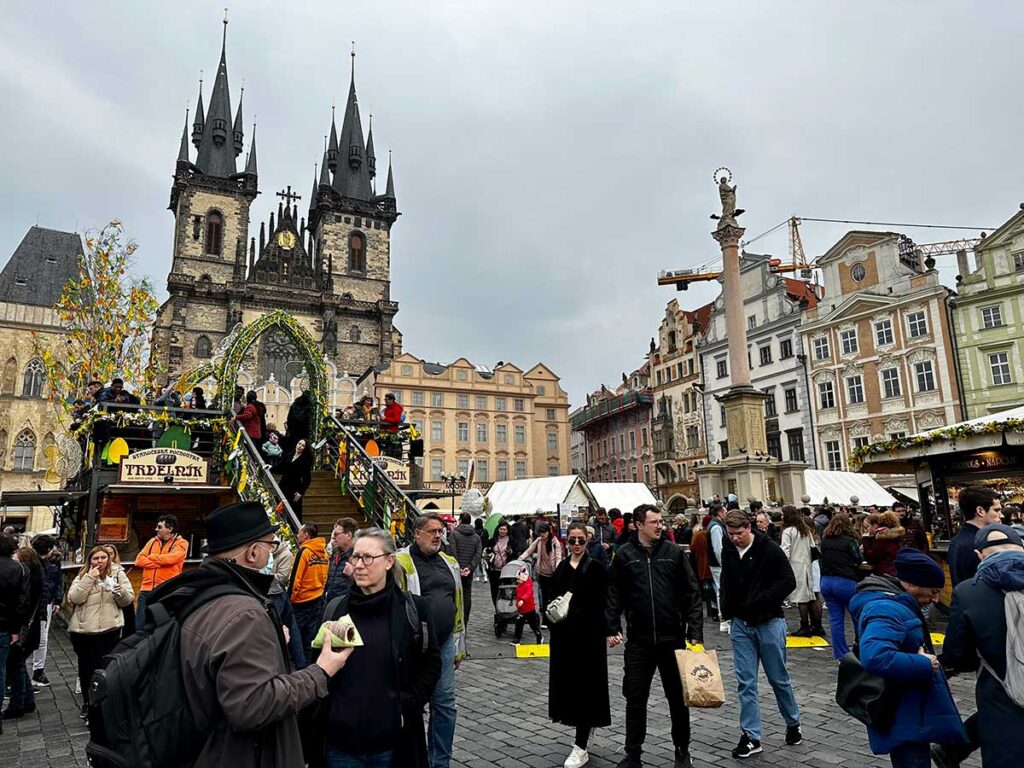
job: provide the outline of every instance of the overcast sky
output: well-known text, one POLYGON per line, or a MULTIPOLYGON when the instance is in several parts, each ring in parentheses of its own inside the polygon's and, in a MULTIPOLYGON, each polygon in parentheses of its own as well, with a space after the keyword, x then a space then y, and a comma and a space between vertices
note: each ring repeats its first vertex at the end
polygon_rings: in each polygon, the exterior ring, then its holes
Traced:
MULTIPOLYGON (((668 2, 585 0, 533 1, 324 2, 236 2, 231 4, 227 51, 233 106, 244 78, 246 124, 257 119, 261 194, 253 206, 254 230, 277 204, 273 193, 290 183, 307 199, 334 98, 343 105, 348 86, 350 40, 357 42, 356 83, 365 122, 372 111, 379 167, 392 148, 400 218, 392 233, 392 290, 407 351, 430 361, 545 363, 560 376, 574 406, 590 391, 639 365, 671 297, 692 308, 715 297, 718 284, 704 284, 682 294, 656 285, 657 271, 694 265, 718 256, 708 215, 719 207, 711 173, 723 164, 733 170, 749 239, 794 214, 811 217, 992 227, 1011 217, 1024 197, 1021 181, 1023 4, 1010 2, 668 2)), ((200 68, 207 72, 206 103, 221 48, 221 2, 3 2, 4 35, 0 36, 0 126, 4 163, 0 199, 0 257, 8 258, 30 225, 80 231, 119 217, 139 244, 138 270, 150 276, 163 298, 171 256, 172 216, 166 209, 185 108, 194 109, 200 68)), ((807 223, 802 230, 808 256, 825 252, 846 227, 807 223)), ((785 228, 750 249, 786 255, 785 228)), ((945 240, 968 232, 906 229, 917 242, 945 240)))

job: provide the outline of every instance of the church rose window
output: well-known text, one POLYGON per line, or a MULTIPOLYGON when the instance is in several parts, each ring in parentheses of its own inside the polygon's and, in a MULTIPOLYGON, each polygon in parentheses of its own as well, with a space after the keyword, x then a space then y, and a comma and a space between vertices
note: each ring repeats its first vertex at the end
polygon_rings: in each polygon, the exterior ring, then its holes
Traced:
POLYGON ((211 211, 206 215, 206 230, 205 253, 209 255, 221 255, 222 249, 223 217, 219 212, 211 211))

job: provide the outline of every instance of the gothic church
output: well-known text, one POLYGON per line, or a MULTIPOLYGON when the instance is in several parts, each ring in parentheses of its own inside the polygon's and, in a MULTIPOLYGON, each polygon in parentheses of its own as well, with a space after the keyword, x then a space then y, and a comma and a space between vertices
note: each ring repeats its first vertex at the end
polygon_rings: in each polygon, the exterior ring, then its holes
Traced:
MULTIPOLYGON (((241 171, 237 165, 244 148, 242 97, 233 115, 226 60, 226 20, 225 37, 208 108, 204 107, 202 83, 192 126, 183 128, 169 206, 175 218, 172 264, 167 279, 168 300, 160 307, 154 327, 154 353, 172 378, 211 358, 223 339, 240 323, 247 323, 276 308, 293 315, 321 345, 336 383, 343 372, 361 372, 401 354, 401 335, 392 325, 399 306, 390 296, 390 232, 398 214, 390 162, 383 194, 376 194, 377 167, 371 126, 365 142, 353 75, 339 133, 332 114, 329 138, 308 202, 307 216, 302 216, 291 188, 276 194, 282 199, 267 223, 260 222, 258 237, 250 235, 250 208, 259 191, 255 127, 241 171)), ((285 334, 265 333, 249 366, 244 366, 239 383, 259 390, 263 400, 290 402, 289 382, 303 373, 300 358, 285 334)), ((353 395, 353 391, 332 393, 332 400, 353 395)))

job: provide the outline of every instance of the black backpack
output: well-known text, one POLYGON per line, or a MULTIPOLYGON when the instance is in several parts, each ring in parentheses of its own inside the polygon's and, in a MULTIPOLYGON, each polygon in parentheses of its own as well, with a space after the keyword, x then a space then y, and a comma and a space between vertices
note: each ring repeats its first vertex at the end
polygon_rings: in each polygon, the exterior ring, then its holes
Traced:
POLYGON ((121 641, 94 674, 89 688, 90 708, 90 740, 85 748, 93 768, 180 768, 193 765, 209 736, 196 726, 186 698, 182 673, 180 638, 182 624, 189 615, 212 600, 231 594, 253 594, 220 579, 214 585, 193 570, 166 584, 169 589, 151 595, 159 598, 146 605, 146 627, 121 641))

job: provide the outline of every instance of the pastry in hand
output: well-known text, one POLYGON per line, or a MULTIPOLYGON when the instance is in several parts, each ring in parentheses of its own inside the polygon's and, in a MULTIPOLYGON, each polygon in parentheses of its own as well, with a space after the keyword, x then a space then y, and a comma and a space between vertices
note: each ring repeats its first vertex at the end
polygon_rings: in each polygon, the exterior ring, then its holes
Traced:
POLYGON ((324 640, 328 631, 332 636, 332 648, 337 649, 362 646, 363 642, 354 624, 349 616, 345 615, 336 620, 323 623, 310 646, 318 649, 323 647, 324 640))

